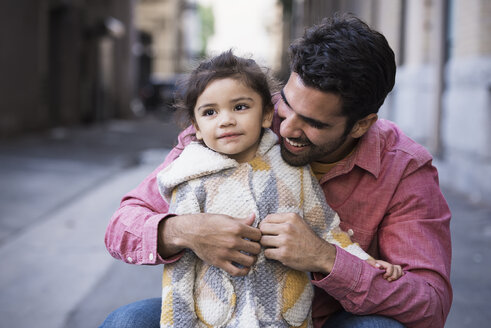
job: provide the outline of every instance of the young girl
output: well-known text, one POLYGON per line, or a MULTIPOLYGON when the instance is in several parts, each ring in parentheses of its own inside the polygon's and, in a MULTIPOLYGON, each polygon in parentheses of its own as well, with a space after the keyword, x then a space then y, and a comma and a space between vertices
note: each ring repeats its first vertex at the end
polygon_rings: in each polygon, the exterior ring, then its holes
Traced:
MULTIPOLYGON (((206 212, 224 214, 243 219, 255 213, 254 227, 270 213, 293 212, 300 214, 319 236, 361 258, 372 261, 372 265, 385 268, 387 278, 397 279, 399 270, 394 270, 394 266, 382 261, 375 261, 356 244, 339 227, 339 217, 325 202, 324 195, 309 167, 293 167, 286 164, 281 157, 277 137, 269 128, 272 122, 273 108, 268 77, 253 60, 236 57, 229 51, 202 63, 190 76, 180 106, 186 110, 195 129, 198 142, 193 142, 185 148, 179 158, 158 174, 159 191, 170 204, 169 213, 182 214, 206 212)), ((310 327, 313 290, 308 274, 291 269, 276 261, 266 259, 262 251, 258 256, 257 261, 246 277, 234 277, 222 270, 205 263, 188 250, 178 262, 164 265, 161 327, 310 327)))

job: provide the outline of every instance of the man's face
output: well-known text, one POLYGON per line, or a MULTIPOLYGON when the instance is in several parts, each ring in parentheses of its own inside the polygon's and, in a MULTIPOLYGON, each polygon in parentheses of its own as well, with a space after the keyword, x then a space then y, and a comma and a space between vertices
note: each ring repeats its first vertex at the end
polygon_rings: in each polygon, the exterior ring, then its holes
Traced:
POLYGON ((298 74, 292 73, 282 92, 282 99, 278 106, 278 114, 282 121, 280 126, 281 144, 281 151, 283 159, 291 165, 300 166, 316 161, 327 163, 339 161, 351 152, 355 144, 355 140, 350 134, 346 133, 347 117, 341 114, 342 103, 340 97, 333 93, 328 93, 305 86, 298 74))

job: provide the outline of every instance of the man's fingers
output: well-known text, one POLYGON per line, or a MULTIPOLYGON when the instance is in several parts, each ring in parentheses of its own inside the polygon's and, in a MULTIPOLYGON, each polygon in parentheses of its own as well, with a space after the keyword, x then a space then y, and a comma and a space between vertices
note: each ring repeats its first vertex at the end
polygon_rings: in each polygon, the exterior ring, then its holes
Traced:
POLYGON ((276 235, 280 234, 281 225, 277 223, 266 222, 262 221, 259 227, 261 232, 263 236, 266 235, 276 235))
POLYGON ((264 235, 261 237, 260 244, 264 247, 277 247, 281 246, 279 240, 280 239, 276 236, 272 236, 264 235))
POLYGON ((246 238, 254 241, 258 241, 260 240, 262 235, 261 230, 257 229, 259 228, 255 228, 248 226, 244 226, 243 231, 239 234, 241 234, 242 238, 246 238))
POLYGON ((253 222, 254 223, 256 216, 253 212, 250 216, 245 219, 241 220, 245 225, 240 228, 240 232, 239 233, 242 238, 246 238, 255 241, 259 241, 261 237, 261 231, 256 227, 252 227, 253 222))
POLYGON ((230 262, 233 262, 242 266, 249 267, 253 266, 257 259, 257 257, 252 255, 241 253, 243 252, 234 252, 230 257, 230 262))
POLYGON ((231 253, 227 261, 220 265, 221 268, 233 276, 245 276, 249 272, 251 267, 256 263, 257 257, 252 255, 243 253, 243 252, 236 251, 231 253))
POLYGON ((253 213, 250 215, 245 220, 244 218, 244 223, 247 225, 251 226, 254 222, 256 217, 255 213, 253 213))
POLYGON ((279 260, 280 258, 279 250, 276 248, 268 248, 264 250, 264 256, 269 259, 274 260, 279 260))
POLYGON ((290 222, 292 223, 298 221, 303 221, 302 217, 298 214, 293 212, 290 212, 286 213, 280 213, 270 214, 265 217, 263 221, 262 219, 261 225, 265 223, 278 224, 290 222))
POLYGON ((289 213, 278 213, 274 214, 270 214, 266 216, 262 222, 262 224, 267 223, 280 223, 285 222, 285 219, 289 213))
POLYGON ((235 265, 230 262, 228 262, 223 265, 222 264, 221 268, 228 273, 233 276, 243 276, 247 275, 250 270, 250 267, 239 267, 235 265))
POLYGON ((261 249, 261 245, 257 242, 247 240, 243 239, 240 243, 236 249, 239 251, 242 251, 253 255, 257 255, 260 253, 261 249))

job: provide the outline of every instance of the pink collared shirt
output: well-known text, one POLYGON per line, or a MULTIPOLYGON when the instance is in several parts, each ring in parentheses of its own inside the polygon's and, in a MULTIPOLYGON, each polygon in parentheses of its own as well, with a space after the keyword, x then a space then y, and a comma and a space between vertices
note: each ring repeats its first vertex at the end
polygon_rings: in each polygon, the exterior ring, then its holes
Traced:
MULTIPOLYGON (((340 304, 349 312, 357 314, 377 314, 392 317, 408 327, 443 327, 451 305, 452 293, 450 281, 451 241, 449 227, 450 211, 438 185, 438 175, 431 163, 431 157, 425 149, 408 138, 391 121, 379 120, 360 141, 352 155, 340 162, 320 180, 328 204, 339 213, 342 228, 358 243, 373 256, 404 267, 405 275, 395 282, 388 282, 382 278, 383 272, 372 267, 363 261, 338 248, 334 267, 328 277, 314 272, 313 284, 317 287, 313 307, 314 327, 320 327, 340 304)), ((157 232, 159 222, 168 215, 168 207, 159 194, 156 181, 156 174, 175 159, 190 140, 187 130, 179 136, 179 144, 170 152, 165 161, 136 188, 124 196, 120 206, 111 219, 105 237, 106 247, 113 257, 134 264, 160 264, 175 261, 179 256, 164 260, 157 254, 157 232)), ((279 120, 275 119, 274 129, 278 132, 279 120)))
POLYGON ((374 257, 402 266, 406 274, 398 280, 390 283, 384 280, 381 272, 343 250, 338 248, 333 271, 326 277, 315 273, 313 284, 319 288, 313 305, 314 319, 318 328, 330 311, 328 292, 349 312, 362 315, 375 313, 394 318, 409 327, 443 327, 451 305, 452 293, 450 282, 451 243, 449 226, 451 214, 439 187, 437 170, 431 164, 432 158, 424 148, 407 137, 391 121, 379 120, 359 142, 354 153, 339 163, 320 180, 327 202, 341 217, 341 228, 349 233, 354 241, 374 257))

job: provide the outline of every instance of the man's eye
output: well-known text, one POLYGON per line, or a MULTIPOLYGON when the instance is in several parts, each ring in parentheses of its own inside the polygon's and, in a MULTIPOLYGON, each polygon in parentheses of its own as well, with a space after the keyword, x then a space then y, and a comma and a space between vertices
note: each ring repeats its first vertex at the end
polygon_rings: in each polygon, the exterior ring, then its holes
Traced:
POLYGON ((315 120, 305 119, 305 122, 311 127, 317 129, 323 129, 328 127, 330 125, 316 121, 315 120))
POLYGON ((235 106, 235 110, 242 111, 240 110, 244 110, 248 108, 250 108, 246 105, 244 104, 240 104, 235 106))
POLYGON ((320 124, 316 122, 310 122, 309 125, 314 128, 317 129, 321 129, 325 127, 323 124, 320 124))

